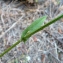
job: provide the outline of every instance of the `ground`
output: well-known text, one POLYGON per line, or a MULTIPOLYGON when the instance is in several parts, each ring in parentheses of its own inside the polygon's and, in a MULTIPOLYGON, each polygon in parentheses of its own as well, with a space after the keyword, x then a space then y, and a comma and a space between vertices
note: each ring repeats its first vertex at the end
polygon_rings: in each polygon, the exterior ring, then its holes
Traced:
MULTIPOLYGON (((45 20, 44 24, 51 20, 52 19, 58 16, 58 15, 63 13, 63 0, 43 0, 42 3, 39 2, 36 7, 32 7, 26 4, 25 6, 25 4, 21 4, 22 2, 20 4, 15 2, 12 2, 8 4, 1 0, 0 3, 0 53, 1 53, 6 49, 16 42, 20 37, 24 29, 29 25, 36 19, 45 15, 47 15, 47 20, 45 20)), ((0 63, 63 63, 63 19, 59 20, 57 20, 59 21, 53 24, 41 31, 35 34, 28 39, 25 44, 22 42, 19 44, 9 52, 6 54, 1 58, 0 59, 0 63)))

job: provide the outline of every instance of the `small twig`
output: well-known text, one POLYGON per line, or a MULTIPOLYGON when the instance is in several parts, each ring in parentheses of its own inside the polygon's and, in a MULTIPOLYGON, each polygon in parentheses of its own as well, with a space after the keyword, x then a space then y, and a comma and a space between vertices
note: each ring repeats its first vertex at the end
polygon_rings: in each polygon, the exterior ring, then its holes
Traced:
POLYGON ((57 39, 59 38, 57 38, 48 31, 46 30, 43 31, 47 32, 50 36, 54 37, 54 39, 63 44, 60 40, 57 39))
POLYGON ((8 29, 1 35, 0 34, 0 38, 1 38, 8 32, 13 28, 17 25, 15 24, 18 24, 19 21, 22 20, 23 16, 17 21, 8 29))

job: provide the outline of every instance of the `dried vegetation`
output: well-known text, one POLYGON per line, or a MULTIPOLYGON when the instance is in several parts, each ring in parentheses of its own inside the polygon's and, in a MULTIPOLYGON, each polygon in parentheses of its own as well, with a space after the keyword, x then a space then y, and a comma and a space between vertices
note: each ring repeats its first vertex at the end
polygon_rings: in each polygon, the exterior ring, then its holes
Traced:
MULTIPOLYGON (((46 15, 48 16, 47 20, 44 22, 46 23, 50 20, 58 15, 58 14, 63 13, 63 0, 42 0, 42 4, 41 2, 40 4, 40 2, 36 4, 38 5, 36 6, 37 5, 33 6, 29 4, 28 5, 26 4, 20 4, 22 3, 21 1, 19 5, 19 3, 15 2, 12 2, 8 4, 4 2, 1 0, 0 1, 0 53, 2 52, 9 47, 19 39, 23 30, 29 25, 31 24, 31 22, 37 18, 42 17, 40 16, 46 15)), ((0 59, 0 63, 15 63, 13 62, 20 63, 63 63, 63 19, 59 20, 61 21, 56 22, 56 23, 51 25, 42 31, 38 32, 38 33, 31 37, 30 38, 26 43, 25 45, 23 42, 18 45, 8 53, 1 58, 0 59)), ((41 1, 41 0, 38 0, 40 1, 41 1)), ((31 3, 31 0, 30 1, 31 3)))

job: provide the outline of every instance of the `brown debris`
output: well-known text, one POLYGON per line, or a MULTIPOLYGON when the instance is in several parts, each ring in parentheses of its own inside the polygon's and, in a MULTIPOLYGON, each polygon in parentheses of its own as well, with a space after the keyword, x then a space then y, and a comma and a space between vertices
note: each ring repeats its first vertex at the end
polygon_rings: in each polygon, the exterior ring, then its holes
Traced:
POLYGON ((58 31, 61 35, 63 32, 61 28, 58 28, 58 31))

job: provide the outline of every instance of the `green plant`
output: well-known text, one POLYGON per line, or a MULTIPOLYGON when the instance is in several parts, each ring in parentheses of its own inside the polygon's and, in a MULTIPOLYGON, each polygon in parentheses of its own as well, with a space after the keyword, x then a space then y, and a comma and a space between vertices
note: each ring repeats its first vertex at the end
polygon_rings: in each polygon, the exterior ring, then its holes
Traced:
POLYGON ((63 18, 63 14, 61 14, 61 15, 55 18, 42 26, 41 26, 44 21, 46 20, 46 16, 44 16, 40 18, 39 18, 36 20, 29 26, 22 32, 22 35, 20 39, 14 44, 2 53, 0 54, 0 58, 1 57, 13 48, 21 42, 23 41, 24 43, 28 38, 29 40, 29 36, 30 37, 34 34, 41 30, 42 30, 46 27, 54 23, 60 19, 63 18))

